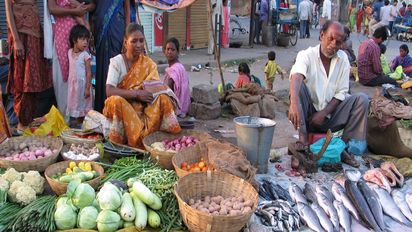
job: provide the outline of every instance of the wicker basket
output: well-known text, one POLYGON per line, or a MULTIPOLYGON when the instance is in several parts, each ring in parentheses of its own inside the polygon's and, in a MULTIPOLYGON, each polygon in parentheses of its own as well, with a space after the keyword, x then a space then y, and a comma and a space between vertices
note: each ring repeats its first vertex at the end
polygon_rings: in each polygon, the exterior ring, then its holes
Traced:
MULTIPOLYGON (((190 136, 196 137, 200 141, 212 137, 205 132, 194 130, 183 130, 177 134, 171 134, 163 132, 158 131, 151 134, 147 136, 143 139, 143 143, 145 148, 150 154, 152 158, 158 161, 159 165, 166 169, 173 170, 172 158, 176 153, 171 152, 161 151, 154 149, 149 145, 153 144, 155 142, 159 142, 165 139, 174 139, 179 138, 185 135, 190 136)), ((189 147, 184 150, 190 149, 194 149, 197 145, 189 147)))
MULTIPOLYGON (((45 176, 51 188, 57 195, 61 195, 66 193, 67 187, 68 184, 57 181, 52 178, 52 176, 58 173, 63 173, 66 169, 71 161, 63 161, 49 166, 45 171, 45 176)), ((85 182, 95 189, 97 189, 100 184, 101 181, 104 176, 104 171, 103 167, 98 164, 94 162, 91 162, 92 166, 92 169, 99 173, 99 176, 91 180, 85 182)), ((73 161, 77 164, 82 161, 73 161)))
POLYGON ((94 144, 103 141, 103 137, 100 135, 98 139, 92 139, 80 138, 74 135, 75 133, 79 134, 96 133, 94 132, 86 132, 80 129, 78 129, 68 128, 62 132, 60 136, 65 144, 78 143, 87 143, 94 144))
MULTIPOLYGON (((65 144, 62 149, 61 152, 60 152, 63 159, 63 160, 68 161, 76 161, 78 160, 74 160, 64 155, 64 153, 69 151, 70 149, 71 144, 65 144)), ((95 161, 97 161, 99 160, 101 155, 102 155, 100 151, 99 150, 99 154, 100 156, 96 158, 89 160, 83 160, 89 162, 95 161)), ((87 143, 83 145, 88 146, 89 149, 93 149, 91 148, 95 147, 95 144, 87 143)))
POLYGON ((180 168, 183 162, 187 162, 188 164, 192 164, 200 161, 201 157, 202 158, 207 162, 207 155, 200 152, 200 147, 198 146, 194 146, 193 149, 186 149, 180 152, 173 156, 172 161, 172 163, 176 172, 177 176, 180 178, 189 174, 192 174, 188 171, 186 171, 180 168))
POLYGON ((63 144, 62 140, 58 138, 54 137, 42 136, 31 136, 27 137, 22 136, 18 137, 12 137, 6 142, 0 145, 0 150, 8 149, 13 148, 15 144, 28 143, 34 140, 41 142, 48 145, 51 150, 58 150, 50 156, 45 157, 34 160, 21 161, 17 161, 0 159, 0 168, 13 168, 20 172, 26 172, 32 170, 42 172, 51 164, 55 163, 62 148, 63 144))
POLYGON ((250 184, 245 180, 230 174, 222 172, 208 172, 206 173, 194 173, 183 177, 179 179, 174 189, 178 201, 180 212, 184 222, 190 231, 199 232, 224 231, 227 232, 237 232, 241 230, 244 225, 248 222, 253 213, 256 209, 258 202, 258 194, 251 184, 250 184), (250 200, 255 204, 249 213, 237 216, 216 216, 199 211, 191 207, 186 203, 192 198, 196 200, 204 198, 206 196, 216 196, 220 195, 226 198, 235 196, 250 200))

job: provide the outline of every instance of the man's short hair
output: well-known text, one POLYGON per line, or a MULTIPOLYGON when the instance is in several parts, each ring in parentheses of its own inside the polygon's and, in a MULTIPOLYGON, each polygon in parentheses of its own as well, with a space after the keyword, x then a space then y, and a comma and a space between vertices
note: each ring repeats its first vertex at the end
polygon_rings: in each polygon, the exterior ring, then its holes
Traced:
POLYGON ((386 45, 382 44, 379 45, 381 53, 381 54, 385 54, 387 49, 386 45))
POLYGON ((387 40, 388 36, 388 30, 386 26, 383 26, 378 28, 374 31, 373 36, 373 37, 379 39, 379 37, 383 41, 387 40))
POLYGON ((342 24, 339 23, 339 22, 331 20, 327 20, 323 26, 322 25, 321 32, 326 33, 327 30, 334 24, 336 24, 341 25, 342 29, 343 33, 344 32, 344 28, 343 28, 342 24))
POLYGON ((385 0, 384 3, 385 6, 389 5, 389 0, 385 0))

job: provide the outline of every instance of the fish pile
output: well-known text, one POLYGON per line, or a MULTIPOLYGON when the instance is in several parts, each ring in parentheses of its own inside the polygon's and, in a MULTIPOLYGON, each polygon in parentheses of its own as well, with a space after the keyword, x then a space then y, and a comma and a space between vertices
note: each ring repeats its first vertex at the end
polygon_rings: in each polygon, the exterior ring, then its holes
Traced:
MULTIPOLYGON (((388 229, 384 222, 384 214, 388 215, 396 221, 404 225, 412 228, 412 193, 405 193, 400 190, 383 188, 379 185, 363 180, 361 172, 351 169, 345 171, 345 175, 337 177, 332 183, 330 190, 324 186, 320 185, 313 185, 306 183, 303 190, 294 183, 290 183, 289 190, 290 196, 297 206, 299 215, 304 223, 311 229, 315 231, 325 231, 329 232, 340 231, 340 227, 346 232, 351 231, 352 217, 366 227, 375 231, 385 231, 388 229)), ((402 175, 397 175, 397 179, 403 181, 402 175)))
POLYGON ((263 200, 259 205, 255 213, 261 220, 263 224, 268 227, 273 231, 297 231, 300 227, 300 220, 299 213, 294 209, 292 204, 294 204, 291 197, 287 191, 279 185, 270 180, 271 179, 265 178, 262 182, 259 189, 259 195, 263 200))

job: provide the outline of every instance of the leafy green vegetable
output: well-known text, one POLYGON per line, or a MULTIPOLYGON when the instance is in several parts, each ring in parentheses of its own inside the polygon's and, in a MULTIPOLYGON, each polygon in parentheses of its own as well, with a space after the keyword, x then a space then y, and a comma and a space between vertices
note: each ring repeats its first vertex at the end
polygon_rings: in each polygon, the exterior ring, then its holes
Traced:
POLYGON ((10 227, 11 224, 14 220, 18 213, 22 208, 21 206, 15 203, 11 203, 7 202, 7 203, 0 204, 0 232, 6 231, 7 228, 10 227))
POLYGON ((121 219, 119 215, 116 213, 112 211, 108 210, 104 210, 99 213, 99 214, 96 221, 97 221, 97 226, 99 231, 108 232, 113 232, 117 230, 119 226, 119 223, 121 219))
POLYGON ((54 218, 57 228, 62 230, 73 229, 76 225, 77 214, 76 213, 72 208, 72 207, 66 204, 61 204, 56 210, 54 214, 54 218))
POLYGON ((96 220, 98 216, 98 211, 95 207, 91 206, 89 206, 80 210, 78 217, 78 221, 77 223, 79 228, 86 229, 95 229, 97 226, 96 220))
POLYGON ((88 206, 92 205, 96 195, 94 190, 90 185, 85 183, 82 183, 77 186, 77 187, 72 198, 71 198, 73 203, 77 208, 81 209, 88 206))

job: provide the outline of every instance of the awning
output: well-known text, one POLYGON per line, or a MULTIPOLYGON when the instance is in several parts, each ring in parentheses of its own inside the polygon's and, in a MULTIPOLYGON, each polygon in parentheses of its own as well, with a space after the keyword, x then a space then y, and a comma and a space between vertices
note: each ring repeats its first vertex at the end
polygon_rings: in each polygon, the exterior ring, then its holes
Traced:
POLYGON ((177 10, 178 9, 184 8, 189 6, 195 2, 197 0, 180 0, 175 4, 171 5, 163 3, 163 1, 153 0, 136 0, 139 6, 140 7, 144 9, 146 11, 157 13, 166 12, 172 12, 177 10))

